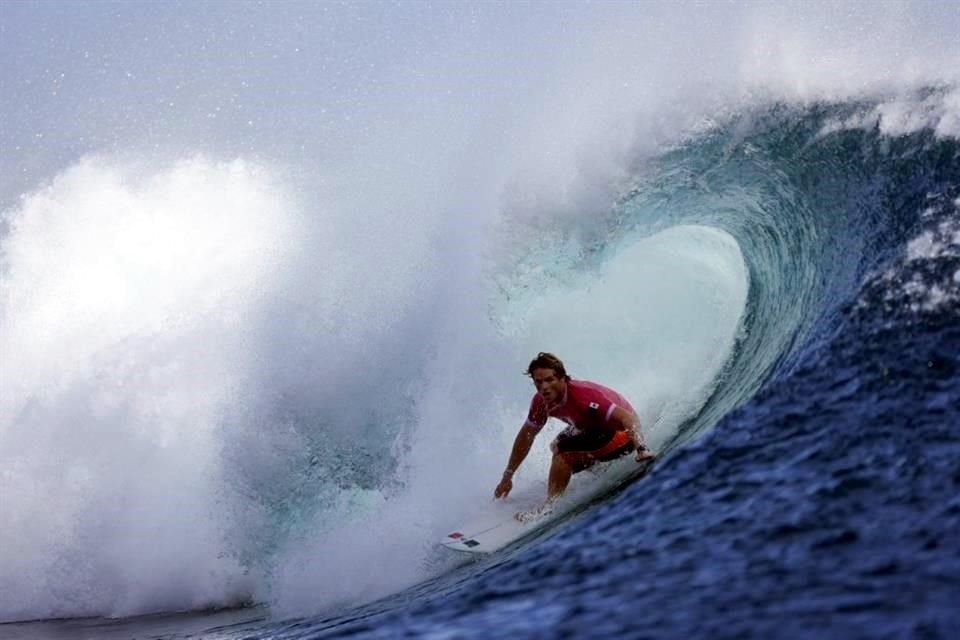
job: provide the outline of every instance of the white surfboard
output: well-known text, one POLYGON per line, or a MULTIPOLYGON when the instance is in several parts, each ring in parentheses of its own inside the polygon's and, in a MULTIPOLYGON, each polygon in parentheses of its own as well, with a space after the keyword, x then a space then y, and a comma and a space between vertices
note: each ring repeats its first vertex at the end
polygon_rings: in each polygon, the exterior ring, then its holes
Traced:
POLYGON ((521 523, 511 516, 499 522, 489 522, 485 524, 463 526, 463 531, 455 531, 450 533, 439 544, 453 550, 469 553, 480 554, 490 553, 499 550, 513 542, 522 539, 527 533, 535 530, 532 523, 528 524, 521 523))
POLYGON ((517 513, 533 510, 544 503, 546 480, 515 489, 506 500, 499 500, 479 506, 477 512, 470 520, 448 534, 438 543, 443 547, 456 551, 473 554, 487 554, 498 551, 514 543, 522 540, 595 499, 611 491, 624 482, 643 475, 652 467, 652 462, 637 463, 632 454, 615 461, 603 464, 575 476, 567 490, 549 513, 522 523, 515 517, 517 513))

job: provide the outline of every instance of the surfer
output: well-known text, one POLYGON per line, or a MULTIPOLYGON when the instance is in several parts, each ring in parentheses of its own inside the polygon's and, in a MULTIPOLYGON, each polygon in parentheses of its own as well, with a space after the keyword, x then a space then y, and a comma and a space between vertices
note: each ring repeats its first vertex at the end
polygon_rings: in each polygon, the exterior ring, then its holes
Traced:
POLYGON ((571 379, 562 362, 553 354, 542 352, 528 364, 527 375, 533 379, 536 390, 526 420, 515 439, 507 466, 494 492, 495 498, 505 498, 512 490, 512 476, 528 454, 534 439, 551 416, 567 422, 568 427, 555 438, 551 445, 552 459, 548 481, 547 501, 542 507, 531 512, 517 514, 517 519, 526 520, 547 513, 567 486, 573 474, 580 472, 599 462, 611 460, 635 451, 637 463, 653 460, 654 455, 644 443, 637 414, 627 400, 614 390, 592 382, 571 379))

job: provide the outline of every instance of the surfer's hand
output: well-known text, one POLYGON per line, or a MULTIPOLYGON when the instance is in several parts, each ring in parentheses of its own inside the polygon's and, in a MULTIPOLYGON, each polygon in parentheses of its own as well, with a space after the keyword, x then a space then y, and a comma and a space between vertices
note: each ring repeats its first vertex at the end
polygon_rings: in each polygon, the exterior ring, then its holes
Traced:
POLYGON ((503 498, 508 495, 512 488, 512 478, 505 475, 497 486, 494 493, 495 498, 503 498))

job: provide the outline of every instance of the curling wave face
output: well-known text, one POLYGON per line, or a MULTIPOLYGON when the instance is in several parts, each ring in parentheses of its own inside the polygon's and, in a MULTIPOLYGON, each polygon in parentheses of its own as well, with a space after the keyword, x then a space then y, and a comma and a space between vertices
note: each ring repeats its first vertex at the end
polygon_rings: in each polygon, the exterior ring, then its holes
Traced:
MULTIPOLYGON (((882 117, 884 102, 819 103, 808 109, 778 104, 751 110, 710 127, 707 132, 668 152, 621 202, 623 226, 652 230, 680 223, 706 224, 727 231, 737 242, 749 271, 750 293, 736 351, 724 373, 723 380, 695 424, 682 433, 679 445, 752 396, 771 376, 788 374, 805 351, 827 339, 843 320, 840 314, 857 292, 864 276, 878 268, 913 235, 926 206, 940 198, 950 202, 950 154, 956 143, 941 130, 955 116, 950 107, 956 93, 949 89, 919 92, 913 100, 901 99, 898 114, 918 114, 899 127, 882 117)), ((914 252, 943 241, 944 230, 928 231, 910 243, 914 252)))
MULTIPOLYGON (((576 276, 525 273, 514 296, 553 300, 543 283, 589 279, 600 290, 639 235, 674 251, 701 234, 739 253, 751 285, 735 348, 706 404, 666 444, 674 451, 651 475, 547 537, 464 578, 433 584, 342 618, 309 621, 301 631, 380 638, 404 630, 482 637, 490 632, 536 635, 546 629, 577 634, 826 636, 948 634, 955 624, 958 507, 956 463, 960 294, 960 143, 931 124, 892 131, 869 116, 885 110, 866 101, 760 108, 716 126, 659 158, 618 206, 603 240, 562 254, 576 276), (813 614, 823 617, 822 627, 809 625, 813 614)), ((548 334, 565 308, 558 297, 540 330, 548 334)), ((576 318, 589 296, 572 288, 576 318)), ((723 292, 720 279, 699 292, 723 292)))

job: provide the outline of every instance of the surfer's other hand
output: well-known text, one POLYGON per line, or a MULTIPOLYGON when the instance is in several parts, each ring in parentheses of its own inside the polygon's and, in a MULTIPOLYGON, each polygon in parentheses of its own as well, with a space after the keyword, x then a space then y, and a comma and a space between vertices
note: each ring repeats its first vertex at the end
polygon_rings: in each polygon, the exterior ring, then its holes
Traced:
POLYGON ((643 446, 636 449, 636 462, 642 462, 653 459, 656 456, 647 447, 643 446))
POLYGON ((495 498, 504 498, 508 495, 512 488, 512 479, 509 477, 503 477, 500 482, 497 486, 494 493, 495 498))

